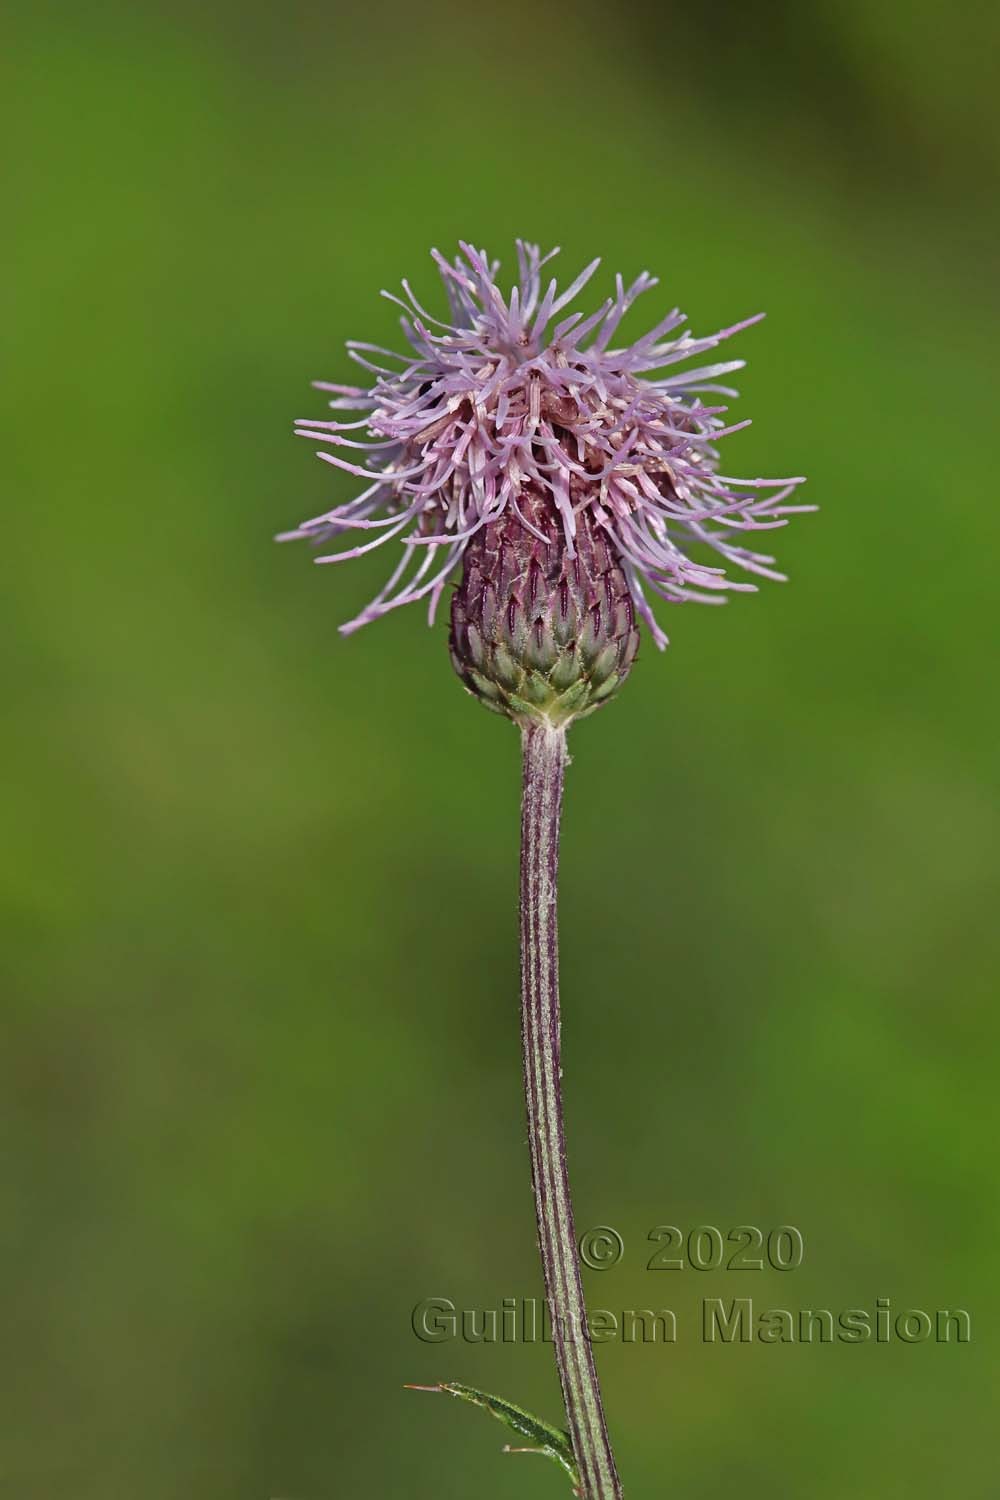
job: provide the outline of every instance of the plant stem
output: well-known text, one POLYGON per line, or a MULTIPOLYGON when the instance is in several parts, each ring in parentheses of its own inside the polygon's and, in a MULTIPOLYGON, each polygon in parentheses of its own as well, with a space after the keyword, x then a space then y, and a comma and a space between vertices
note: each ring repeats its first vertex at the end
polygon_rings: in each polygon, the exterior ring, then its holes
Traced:
POLYGON ((608 1436, 597 1375, 587 1328, 565 1151, 560 1060, 560 1013, 558 976, 557 895, 560 814, 566 757, 565 732, 539 722, 522 726, 523 762, 520 921, 523 1062, 538 1240, 568 1428, 580 1476, 582 1500, 619 1500, 622 1490, 608 1436))

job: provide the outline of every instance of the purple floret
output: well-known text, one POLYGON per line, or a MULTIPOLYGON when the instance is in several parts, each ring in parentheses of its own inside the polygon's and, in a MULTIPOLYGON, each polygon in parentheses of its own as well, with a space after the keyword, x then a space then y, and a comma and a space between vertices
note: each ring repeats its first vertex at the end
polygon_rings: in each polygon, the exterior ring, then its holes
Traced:
POLYGON ((430 618, 471 537, 510 508, 530 531, 522 497, 547 495, 558 512, 570 557, 581 509, 608 533, 618 553, 638 611, 659 647, 668 642, 645 597, 647 588, 668 602, 724 603, 725 590, 754 591, 754 582, 729 579, 725 566, 779 580, 773 558, 740 544, 740 534, 784 526, 789 515, 815 507, 785 503, 802 479, 738 479, 719 474, 716 440, 750 423, 726 424, 719 399, 737 395, 717 380, 744 366, 740 359, 674 370, 759 320, 760 314, 703 339, 682 330, 686 318, 676 309, 627 347, 609 347, 622 318, 634 301, 658 282, 644 272, 627 289, 618 275, 615 294, 590 316, 565 311, 599 266, 595 259, 562 294, 553 279, 543 289, 542 270, 556 253, 517 241, 519 280, 505 300, 496 282, 499 265, 463 242, 454 265, 433 251, 450 302, 450 323, 426 313, 404 280, 405 300, 383 292, 404 309, 401 326, 411 349, 401 354, 357 341, 347 344, 350 356, 374 377, 370 388, 316 383, 331 394, 330 408, 367 413, 357 421, 299 421, 296 432, 334 448, 317 456, 368 483, 360 495, 280 537, 322 543, 352 531, 373 531, 373 538, 317 559, 321 564, 357 557, 398 537, 403 557, 379 595, 341 630, 346 634, 398 606, 427 598, 430 618), (344 450, 359 450, 357 463, 344 450))

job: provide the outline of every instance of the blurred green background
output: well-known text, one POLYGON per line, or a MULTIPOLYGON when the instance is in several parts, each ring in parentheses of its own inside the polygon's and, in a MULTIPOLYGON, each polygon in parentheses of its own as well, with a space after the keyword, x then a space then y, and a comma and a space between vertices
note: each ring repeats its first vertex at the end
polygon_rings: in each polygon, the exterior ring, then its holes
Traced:
POLYGON ((332 1496, 545 1497, 568 1492, 548 1464, 498 1455, 503 1430, 457 1404, 402 1391, 403 1381, 465 1380, 558 1416, 549 1349, 417 1342, 409 1310, 432 1294, 475 1309, 538 1291, 519 1076, 515 941, 518 766, 515 734, 464 697, 448 669, 444 630, 402 611, 343 643, 335 631, 382 582, 384 556, 325 571, 270 536, 352 492, 289 435, 293 416, 324 414, 311 378, 350 379, 344 338, 395 341, 394 309, 377 295, 404 275, 437 303, 428 249, 469 237, 510 263, 515 235, 563 245, 562 276, 601 253, 600 296, 614 270, 659 273, 663 308, 679 301, 702 333, 764 307, 769 320, 740 339, 747 432, 727 441, 729 472, 806 473, 820 511, 776 538, 792 581, 720 610, 667 610, 671 650, 643 658, 620 702, 573 733, 564 848, 565 1088, 579 1223, 617 1226, 627 1251, 616 1269, 586 1276, 592 1306, 675 1308, 678 1344, 601 1350, 607 1405, 629 1496, 984 1497, 995 1494, 996 964, 995 429, 998 10, 974 3, 584 4, 279 6, 177 3, 15 4, 0 65, 7 144, 5 477, 3 946, 2 1493, 23 1500, 324 1500, 332 1496), (969 1346, 705 1347, 694 1317, 701 1297, 740 1295, 765 1306, 969 1308, 969 1346), (806 1256, 796 1273, 647 1273, 649 1228, 797 1224, 806 1256))

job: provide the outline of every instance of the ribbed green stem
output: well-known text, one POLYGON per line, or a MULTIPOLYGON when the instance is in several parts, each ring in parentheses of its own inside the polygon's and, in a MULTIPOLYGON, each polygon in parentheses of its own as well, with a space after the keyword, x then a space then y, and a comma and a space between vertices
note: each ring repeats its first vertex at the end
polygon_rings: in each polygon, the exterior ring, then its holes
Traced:
POLYGON ((587 1328, 565 1151, 561 1083, 558 969, 557 892, 560 814, 566 757, 565 732, 536 722, 522 728, 523 765, 520 922, 523 1062, 538 1239, 568 1428, 580 1475, 582 1500, 619 1500, 622 1492, 607 1431, 597 1375, 587 1328))

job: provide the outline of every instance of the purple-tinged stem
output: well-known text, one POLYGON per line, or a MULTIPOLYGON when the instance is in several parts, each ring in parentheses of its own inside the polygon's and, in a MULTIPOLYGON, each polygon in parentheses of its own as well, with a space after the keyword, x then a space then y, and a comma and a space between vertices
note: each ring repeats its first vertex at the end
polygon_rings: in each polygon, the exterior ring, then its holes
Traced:
POLYGON ((520 919, 523 1063, 538 1239, 567 1423, 580 1476, 582 1500, 620 1500, 622 1492, 608 1435, 586 1319, 566 1159, 561 1084, 558 967, 557 896, 560 815, 566 756, 565 731, 533 722, 522 728, 523 765, 520 919))

